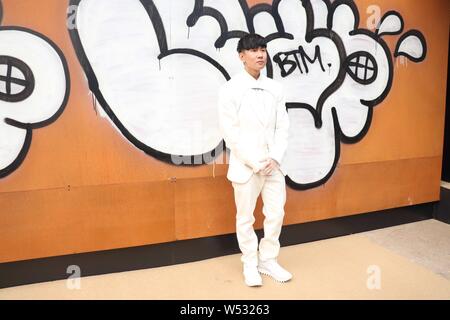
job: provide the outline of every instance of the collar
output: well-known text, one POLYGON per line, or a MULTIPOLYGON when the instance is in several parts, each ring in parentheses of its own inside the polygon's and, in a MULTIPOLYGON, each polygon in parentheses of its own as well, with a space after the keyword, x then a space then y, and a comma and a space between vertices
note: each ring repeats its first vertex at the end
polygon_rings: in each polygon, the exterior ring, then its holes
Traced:
POLYGON ((241 77, 245 84, 245 87, 255 89, 260 89, 269 90, 268 85, 266 80, 268 78, 260 72, 260 75, 257 80, 244 69, 241 73, 241 77))

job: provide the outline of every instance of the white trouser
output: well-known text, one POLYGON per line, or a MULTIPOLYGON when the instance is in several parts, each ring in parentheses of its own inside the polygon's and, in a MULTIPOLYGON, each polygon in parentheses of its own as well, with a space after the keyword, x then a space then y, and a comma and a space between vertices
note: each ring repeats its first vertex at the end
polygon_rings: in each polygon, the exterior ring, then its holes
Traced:
POLYGON ((265 176, 258 174, 253 174, 251 178, 245 183, 232 183, 234 189, 234 193, 237 212, 236 217, 236 231, 239 247, 242 253, 241 261, 245 264, 257 266, 258 260, 258 240, 253 227, 255 220, 254 215, 254 211, 259 194, 261 193, 263 202, 264 226, 264 236, 259 245, 259 260, 266 260, 277 257, 280 249, 279 237, 283 223, 284 211, 284 207, 286 200, 286 191, 285 178, 278 168, 269 176, 265 176))

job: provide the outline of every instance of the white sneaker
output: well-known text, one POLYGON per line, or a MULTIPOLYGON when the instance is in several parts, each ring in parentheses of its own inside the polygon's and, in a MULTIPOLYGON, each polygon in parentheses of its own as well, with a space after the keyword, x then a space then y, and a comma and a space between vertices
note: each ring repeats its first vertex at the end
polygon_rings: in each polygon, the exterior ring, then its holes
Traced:
POLYGON ((245 280, 246 285, 251 287, 258 286, 262 286, 262 279, 260 275, 256 266, 249 266, 244 264, 243 272, 245 280))
POLYGON ((267 275, 279 282, 286 282, 293 278, 292 274, 279 265, 275 259, 269 259, 271 260, 264 261, 260 261, 257 268, 260 273, 267 275))

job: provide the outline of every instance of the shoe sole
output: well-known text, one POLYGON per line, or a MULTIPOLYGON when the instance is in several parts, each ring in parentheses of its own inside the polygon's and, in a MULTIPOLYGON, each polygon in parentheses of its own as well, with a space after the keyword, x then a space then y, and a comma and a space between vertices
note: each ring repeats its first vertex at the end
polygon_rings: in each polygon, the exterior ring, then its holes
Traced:
POLYGON ((249 283, 245 277, 244 275, 244 283, 249 287, 259 287, 263 285, 262 278, 258 279, 261 281, 255 282, 251 282, 249 283))
POLYGON ((244 283, 249 287, 261 287, 262 285, 262 283, 258 284, 252 284, 244 283))
POLYGON ((292 278, 292 276, 289 278, 285 280, 281 279, 279 279, 275 277, 268 271, 267 270, 258 268, 258 270, 260 273, 270 277, 276 281, 280 283, 285 283, 291 280, 292 278))

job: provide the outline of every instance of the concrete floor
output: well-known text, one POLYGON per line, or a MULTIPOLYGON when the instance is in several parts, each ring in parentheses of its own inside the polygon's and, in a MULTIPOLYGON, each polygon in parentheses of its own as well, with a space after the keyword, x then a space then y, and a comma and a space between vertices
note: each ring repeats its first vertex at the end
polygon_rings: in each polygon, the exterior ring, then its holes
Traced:
POLYGON ((373 242, 393 252, 406 258, 412 262, 420 265, 450 280, 450 225, 444 223, 433 219, 376 230, 359 234, 368 238, 373 242))

